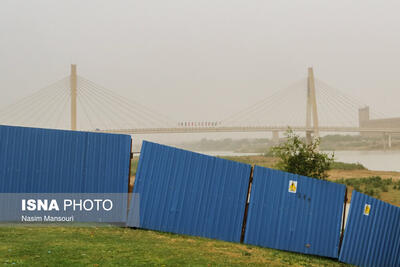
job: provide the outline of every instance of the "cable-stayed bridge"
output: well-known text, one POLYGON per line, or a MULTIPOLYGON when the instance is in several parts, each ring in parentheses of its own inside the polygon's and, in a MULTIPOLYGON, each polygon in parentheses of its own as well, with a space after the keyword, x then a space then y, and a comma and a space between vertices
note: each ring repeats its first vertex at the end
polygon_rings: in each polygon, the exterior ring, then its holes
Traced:
MULTIPOLYGON (((139 102, 127 99, 77 74, 76 65, 71 65, 71 74, 66 77, 7 107, 0 111, 0 124, 48 128, 94 131, 133 134, 194 133, 227 132, 272 132, 275 139, 289 127, 295 131, 301 131, 306 133, 308 140, 313 135, 318 137, 320 132, 352 132, 381 134, 387 140, 389 147, 391 142, 391 135, 400 133, 400 126, 382 123, 378 126, 370 127, 368 123, 363 126, 360 110, 366 106, 324 82, 315 78, 312 68, 309 68, 307 77, 265 98, 260 99, 250 106, 239 111, 231 116, 210 122, 176 121, 161 113, 148 108, 139 102)), ((371 109, 367 115, 367 119, 388 117, 383 114, 371 109)))

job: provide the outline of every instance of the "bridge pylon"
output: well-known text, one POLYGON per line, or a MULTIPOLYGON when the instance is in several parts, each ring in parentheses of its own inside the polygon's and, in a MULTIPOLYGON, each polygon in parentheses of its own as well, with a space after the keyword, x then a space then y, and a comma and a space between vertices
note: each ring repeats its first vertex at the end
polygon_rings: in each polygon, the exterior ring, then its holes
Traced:
POLYGON ((76 64, 71 64, 70 84, 71 104, 71 121, 70 119, 71 125, 71 130, 76 131, 77 129, 77 71, 76 64))
POLYGON ((313 69, 311 66, 310 68, 308 68, 307 98, 306 115, 306 128, 309 130, 306 130, 306 139, 307 143, 311 143, 312 139, 312 133, 314 138, 318 138, 319 136, 318 114, 317 109, 316 92, 315 87, 315 83, 313 69), (311 124, 312 121, 312 126, 311 124))

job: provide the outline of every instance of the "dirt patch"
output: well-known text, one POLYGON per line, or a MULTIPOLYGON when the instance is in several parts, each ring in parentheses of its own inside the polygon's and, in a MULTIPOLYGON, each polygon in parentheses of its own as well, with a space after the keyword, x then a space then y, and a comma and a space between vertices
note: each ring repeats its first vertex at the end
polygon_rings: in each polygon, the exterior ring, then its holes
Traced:
POLYGON ((329 178, 333 180, 337 179, 346 178, 344 179, 351 178, 358 178, 375 176, 379 176, 384 179, 392 178, 394 180, 400 180, 400 172, 384 171, 363 170, 338 170, 334 169, 336 170, 331 170, 328 172, 329 178))

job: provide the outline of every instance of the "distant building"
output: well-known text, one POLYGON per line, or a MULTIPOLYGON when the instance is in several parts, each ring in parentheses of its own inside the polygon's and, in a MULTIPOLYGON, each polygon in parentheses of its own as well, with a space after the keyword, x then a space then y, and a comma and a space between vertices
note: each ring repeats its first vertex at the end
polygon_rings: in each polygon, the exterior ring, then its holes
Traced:
POLYGON ((370 110, 368 106, 367 107, 361 108, 359 110, 359 127, 362 128, 367 128, 371 129, 378 128, 383 128, 388 129, 395 128, 400 129, 400 117, 393 118, 375 119, 370 120, 370 110))

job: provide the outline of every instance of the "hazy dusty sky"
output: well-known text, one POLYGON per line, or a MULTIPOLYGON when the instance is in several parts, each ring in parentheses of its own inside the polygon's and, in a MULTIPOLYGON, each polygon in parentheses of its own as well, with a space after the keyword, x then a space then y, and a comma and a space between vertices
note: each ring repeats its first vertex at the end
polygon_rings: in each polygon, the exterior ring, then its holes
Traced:
POLYGON ((212 120, 222 118, 306 76, 307 67, 313 65, 316 76, 327 83, 391 116, 400 116, 400 1, 337 0, 333 1, 256 0, 246 1, 231 0, 107 1, 31 1, 1 0, 0 5, 0 108, 14 101, 68 75, 70 63, 77 63, 79 74, 118 93, 164 113, 177 120, 212 120))

